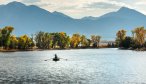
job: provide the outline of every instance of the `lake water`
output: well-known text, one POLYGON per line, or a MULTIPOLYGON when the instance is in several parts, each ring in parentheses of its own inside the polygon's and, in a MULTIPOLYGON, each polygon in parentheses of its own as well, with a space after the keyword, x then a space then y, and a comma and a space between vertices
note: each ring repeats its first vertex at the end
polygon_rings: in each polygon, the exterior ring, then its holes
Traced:
POLYGON ((140 52, 128 50, 119 50, 116 48, 106 48, 104 49, 91 49, 59 50, 38 51, 20 52, 0 53, 0 84, 146 84, 146 52, 140 52), (47 59, 53 58, 55 53, 61 58, 65 58, 60 61, 56 62, 50 60, 46 61, 43 61, 47 59), (69 60, 64 60, 64 59, 68 59, 69 60))

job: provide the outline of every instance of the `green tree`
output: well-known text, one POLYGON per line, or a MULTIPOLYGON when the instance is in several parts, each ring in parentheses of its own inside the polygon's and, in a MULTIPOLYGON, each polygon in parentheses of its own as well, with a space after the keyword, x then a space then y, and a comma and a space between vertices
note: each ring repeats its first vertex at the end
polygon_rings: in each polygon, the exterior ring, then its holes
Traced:
MULTIPOLYGON (((52 36, 53 37, 52 42, 52 48, 56 48, 58 45, 60 41, 59 42, 60 38, 60 34, 58 33, 50 33, 52 36)), ((60 44, 60 46, 61 46, 61 45, 60 44)))
POLYGON ((2 46, 6 49, 8 49, 10 44, 10 38, 11 34, 14 29, 14 28, 10 26, 8 26, 4 27, 1 31, 1 40, 2 46))
POLYGON ((50 34, 45 32, 39 31, 41 32, 36 33, 35 39, 36 45, 38 48, 43 49, 47 49, 51 48, 53 39, 53 35, 50 34))
POLYGON ((125 48, 130 48, 132 45, 132 41, 133 43, 132 37, 130 37, 126 36, 122 43, 122 47, 125 48))

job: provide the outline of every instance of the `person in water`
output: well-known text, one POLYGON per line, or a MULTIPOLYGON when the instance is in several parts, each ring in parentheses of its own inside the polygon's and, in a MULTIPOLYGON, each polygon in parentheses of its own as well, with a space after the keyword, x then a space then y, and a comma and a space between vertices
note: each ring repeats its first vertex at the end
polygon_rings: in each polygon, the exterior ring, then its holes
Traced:
POLYGON ((61 59, 59 58, 58 57, 56 53, 55 56, 53 59, 53 61, 59 61, 61 59))
POLYGON ((56 55, 58 54, 55 54, 55 57, 50 59, 45 60, 45 61, 49 60, 56 61, 60 61, 60 59, 67 60, 67 59, 60 58, 56 55))

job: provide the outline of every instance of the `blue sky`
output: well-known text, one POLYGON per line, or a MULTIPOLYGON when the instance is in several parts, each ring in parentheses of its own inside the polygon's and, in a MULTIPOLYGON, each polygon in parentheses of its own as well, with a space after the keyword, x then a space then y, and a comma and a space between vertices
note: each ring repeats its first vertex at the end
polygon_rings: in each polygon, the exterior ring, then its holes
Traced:
POLYGON ((47 10, 51 12, 56 11, 61 12, 74 18, 81 18, 87 16, 92 16, 97 17, 104 14, 109 12, 118 10, 119 8, 123 6, 138 10, 139 11, 146 15, 146 0, 0 0, 0 4, 6 4, 10 2, 15 1, 22 2, 28 5, 36 5, 47 10))

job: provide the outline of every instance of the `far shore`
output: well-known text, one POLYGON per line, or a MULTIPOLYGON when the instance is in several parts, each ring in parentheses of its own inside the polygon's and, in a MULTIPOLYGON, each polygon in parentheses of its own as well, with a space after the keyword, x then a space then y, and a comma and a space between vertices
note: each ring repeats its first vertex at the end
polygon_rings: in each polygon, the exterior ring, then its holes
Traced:
MULTIPOLYGON (((65 48, 63 49, 59 48, 45 49, 40 49, 36 48, 30 49, 0 49, 0 52, 14 52, 27 51, 38 51, 51 50, 65 50, 78 49, 97 49, 108 48, 110 47, 98 47, 100 48, 96 47, 98 48, 89 47, 85 48, 80 47, 78 48, 65 48)), ((116 48, 116 47, 115 46, 115 48, 116 48)))
POLYGON ((139 48, 135 49, 129 48, 125 48, 111 47, 106 47, 92 48, 94 47, 83 48, 79 47, 81 48, 66 48, 62 49, 58 48, 46 49, 40 49, 36 48, 32 49, 0 49, 0 52, 17 52, 30 51, 40 51, 53 50, 68 50, 81 49, 98 49, 111 48, 118 48, 120 50, 128 50, 141 51, 146 51, 146 48, 141 48, 137 49, 139 48))
POLYGON ((132 48, 124 48, 121 47, 117 49, 124 50, 128 50, 141 51, 146 51, 146 48, 134 48, 136 49, 132 48))

